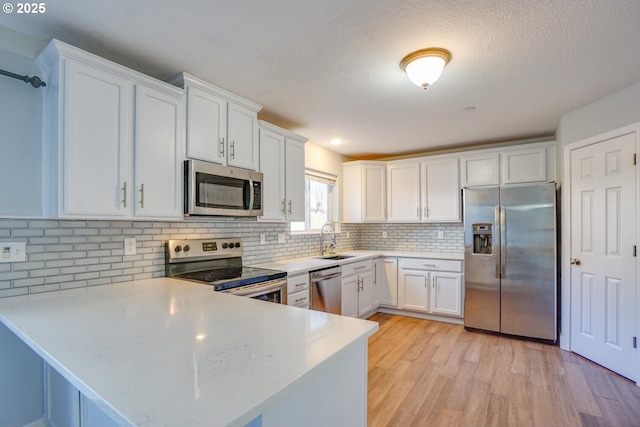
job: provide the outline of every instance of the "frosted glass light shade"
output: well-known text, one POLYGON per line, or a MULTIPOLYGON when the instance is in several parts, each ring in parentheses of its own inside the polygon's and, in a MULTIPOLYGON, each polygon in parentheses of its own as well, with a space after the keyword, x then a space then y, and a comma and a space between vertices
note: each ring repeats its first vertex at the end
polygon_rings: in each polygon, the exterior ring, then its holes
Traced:
POLYGON ((429 48, 414 52, 408 55, 401 61, 400 66, 407 74, 411 82, 426 89, 430 85, 437 81, 441 75, 445 66, 451 60, 451 53, 447 50, 439 48, 429 48))

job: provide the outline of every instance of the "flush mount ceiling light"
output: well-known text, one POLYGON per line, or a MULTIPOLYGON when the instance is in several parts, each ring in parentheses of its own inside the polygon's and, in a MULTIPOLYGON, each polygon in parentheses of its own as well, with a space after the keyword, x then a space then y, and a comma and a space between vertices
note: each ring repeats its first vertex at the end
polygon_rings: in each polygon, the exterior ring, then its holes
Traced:
POLYGON ((441 48, 426 48, 411 53, 405 56, 400 63, 400 68, 406 72, 411 82, 418 86, 422 87, 426 90, 428 86, 434 83, 440 77, 445 66, 451 59, 452 55, 448 50, 441 48))
POLYGON ((334 138, 329 141, 330 144, 335 145, 341 145, 344 141, 342 139, 338 138, 334 138))

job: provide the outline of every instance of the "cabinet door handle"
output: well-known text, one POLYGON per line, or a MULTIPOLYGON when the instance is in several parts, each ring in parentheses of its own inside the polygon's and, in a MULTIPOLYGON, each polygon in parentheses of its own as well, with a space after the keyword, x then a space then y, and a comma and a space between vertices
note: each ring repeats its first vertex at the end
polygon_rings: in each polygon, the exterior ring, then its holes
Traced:
POLYGON ((417 217, 419 220, 420 216, 420 207, 417 207, 417 217))
POLYGON ((122 198, 123 207, 127 208, 127 185, 126 180, 123 184, 122 190, 123 192, 123 200, 122 198))
POLYGON ((230 153, 231 159, 235 159, 235 141, 233 141, 231 142, 230 153))
POLYGON ((141 184, 140 193, 140 202, 141 208, 144 208, 144 184, 141 184))
POLYGON ((282 213, 285 214, 286 212, 286 206, 285 208, 286 202, 284 198, 282 201, 282 213))
POLYGON ((220 157, 223 158, 225 157, 225 139, 223 136, 220 140, 220 157))
POLYGON ((292 213, 292 200, 289 200, 288 203, 288 212, 290 216, 292 213))
POLYGON ((435 288, 435 277, 433 277, 432 280, 432 288, 435 288))
POLYGON ((424 214, 424 217, 427 218, 428 218, 428 208, 425 206, 423 210, 424 214))
POLYGON ((427 280, 427 276, 425 276, 424 279, 425 289, 428 285, 427 280))

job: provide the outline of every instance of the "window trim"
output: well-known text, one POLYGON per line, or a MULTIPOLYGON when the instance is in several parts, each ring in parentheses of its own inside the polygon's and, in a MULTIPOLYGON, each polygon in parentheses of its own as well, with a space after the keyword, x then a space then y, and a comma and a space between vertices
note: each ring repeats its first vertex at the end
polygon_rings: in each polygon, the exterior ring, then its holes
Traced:
MULTIPOLYGON (((320 234, 320 229, 307 229, 306 227, 310 225, 309 196, 307 192, 308 186, 307 180, 311 180, 327 184, 333 186, 328 196, 328 221, 334 223, 336 233, 339 233, 339 200, 338 183, 339 177, 335 175, 321 171, 309 168, 305 168, 305 222, 305 230, 292 230, 291 227, 292 221, 290 224, 290 233, 293 235, 315 235, 320 234)), ((301 223, 303 221, 297 221, 297 223, 301 223)))

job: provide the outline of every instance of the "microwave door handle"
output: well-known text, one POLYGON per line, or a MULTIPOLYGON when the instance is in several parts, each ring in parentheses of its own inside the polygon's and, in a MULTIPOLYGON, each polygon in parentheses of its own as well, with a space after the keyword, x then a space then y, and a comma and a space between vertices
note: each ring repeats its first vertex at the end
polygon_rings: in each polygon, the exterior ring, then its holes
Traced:
POLYGON ((250 191, 249 206, 247 207, 249 210, 253 210, 254 202, 254 182, 251 178, 249 181, 249 193, 250 191))

